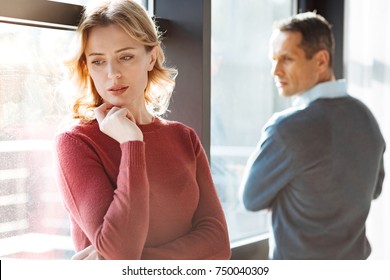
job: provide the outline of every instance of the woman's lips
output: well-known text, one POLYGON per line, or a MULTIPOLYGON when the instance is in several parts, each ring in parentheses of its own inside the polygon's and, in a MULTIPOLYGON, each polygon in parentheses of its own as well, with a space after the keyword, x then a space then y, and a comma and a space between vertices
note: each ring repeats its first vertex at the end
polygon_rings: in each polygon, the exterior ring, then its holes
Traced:
POLYGON ((128 88, 128 86, 113 86, 108 89, 108 93, 109 92, 114 95, 120 95, 124 93, 128 88))

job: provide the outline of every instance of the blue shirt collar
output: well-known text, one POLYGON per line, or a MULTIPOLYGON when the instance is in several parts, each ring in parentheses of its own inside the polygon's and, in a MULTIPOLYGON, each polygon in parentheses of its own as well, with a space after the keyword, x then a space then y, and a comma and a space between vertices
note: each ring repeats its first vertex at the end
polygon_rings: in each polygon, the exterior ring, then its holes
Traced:
POLYGON ((347 85, 346 80, 343 79, 341 80, 325 82, 318 84, 300 95, 296 96, 293 101, 293 106, 306 106, 312 102, 320 98, 337 98, 344 97, 348 96, 347 89, 347 85))

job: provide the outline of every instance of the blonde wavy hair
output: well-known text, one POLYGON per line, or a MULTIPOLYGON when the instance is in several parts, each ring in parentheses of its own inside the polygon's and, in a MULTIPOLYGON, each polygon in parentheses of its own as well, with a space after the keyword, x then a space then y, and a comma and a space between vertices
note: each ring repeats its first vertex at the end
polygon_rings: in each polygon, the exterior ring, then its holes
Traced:
POLYGON ((72 118, 84 121, 89 121, 95 118, 92 110, 100 105, 104 102, 98 93, 90 76, 87 66, 85 52, 89 33, 91 29, 97 26, 106 26, 112 24, 116 24, 125 30, 131 37, 144 45, 147 51, 150 51, 153 47, 157 46, 158 50, 158 56, 155 64, 153 70, 148 72, 148 80, 144 95, 147 106, 153 115, 162 115, 167 111, 169 103, 175 84, 175 80, 178 70, 164 66, 165 58, 161 45, 161 34, 157 28, 155 23, 148 15, 144 8, 135 2, 130 0, 115 0, 111 1, 100 1, 98 5, 91 6, 87 6, 84 11, 76 32, 73 48, 70 53, 70 57, 64 62, 69 71, 69 78, 73 81, 77 91, 74 99, 71 104, 72 118))

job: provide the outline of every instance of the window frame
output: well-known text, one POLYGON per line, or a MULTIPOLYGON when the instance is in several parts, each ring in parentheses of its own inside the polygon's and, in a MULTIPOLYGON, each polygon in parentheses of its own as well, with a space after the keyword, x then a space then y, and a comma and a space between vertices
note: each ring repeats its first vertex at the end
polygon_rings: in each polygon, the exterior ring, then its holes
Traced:
POLYGON ((80 19, 83 8, 82 6, 78 5, 57 2, 42 0, 36 0, 32 1, 26 0, 6 0, 1 2, 0 3, 0 22, 30 26, 69 30, 75 30, 80 19), (19 8, 23 6, 23 9, 19 8))
MULTIPOLYGON (((198 134, 208 157, 210 156, 210 136, 211 104, 210 100, 211 88, 211 74, 210 70, 211 56, 211 0, 192 1, 188 0, 180 2, 169 0, 161 0, 157 1, 149 0, 150 6, 164 34, 163 44, 165 45, 169 64, 174 65, 180 69, 181 82, 177 83, 176 91, 185 92, 186 96, 176 97, 170 107, 173 113, 169 113, 169 118, 180 121, 194 128, 198 134), (191 60, 200 62, 194 70, 194 64, 187 60, 189 50, 192 54, 191 60), (173 9, 169 8, 180 3, 173 9), (201 116, 194 119, 194 115, 201 116)), ((76 30, 84 6, 44 0, 5 0, 0 3, 0 23, 16 24, 20 25, 65 30, 76 30)), ((268 235, 264 234, 232 243, 232 259, 243 259, 260 258, 265 259, 268 253, 268 235)))

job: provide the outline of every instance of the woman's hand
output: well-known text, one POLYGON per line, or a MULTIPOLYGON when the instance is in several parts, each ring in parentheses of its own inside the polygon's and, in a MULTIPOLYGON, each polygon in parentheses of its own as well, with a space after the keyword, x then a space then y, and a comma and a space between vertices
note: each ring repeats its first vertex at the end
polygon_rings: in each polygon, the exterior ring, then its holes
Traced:
POLYGON ((71 259, 74 260, 101 260, 103 259, 98 253, 95 248, 91 245, 89 246, 75 254, 71 259))
POLYGON ((134 118, 130 112, 126 108, 112 107, 111 108, 105 103, 95 109, 95 115, 99 125, 101 131, 106 134, 120 143, 131 141, 143 141, 143 135, 141 131, 136 124, 134 118))

